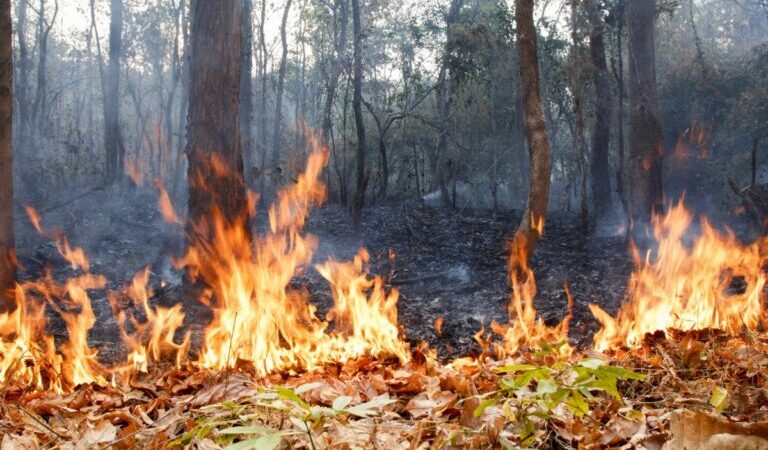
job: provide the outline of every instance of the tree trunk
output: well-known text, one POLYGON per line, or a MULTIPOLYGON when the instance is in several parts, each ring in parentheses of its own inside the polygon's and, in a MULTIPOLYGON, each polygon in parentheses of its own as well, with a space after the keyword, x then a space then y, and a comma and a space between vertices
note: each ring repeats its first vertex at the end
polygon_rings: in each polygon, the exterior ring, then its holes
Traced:
POLYGON ((265 191, 267 178, 268 124, 267 121, 267 109, 268 104, 267 99, 267 50, 265 34, 266 8, 266 4, 268 0, 262 0, 260 9, 259 30, 260 66, 261 91, 260 114, 260 148, 259 153, 260 157, 259 178, 259 191, 263 196, 265 191))
POLYGON ((272 147, 273 145, 272 156, 272 167, 275 177, 275 184, 279 186, 282 172, 281 163, 282 152, 281 145, 282 107, 283 94, 286 74, 288 50, 287 33, 286 26, 292 0, 287 0, 285 5, 280 30, 282 47, 282 51, 278 75, 274 120, 275 120, 272 147))
POLYGON ((646 226, 650 224, 653 211, 661 212, 663 208, 663 197, 661 173, 663 150, 663 138, 659 112, 655 64, 654 30, 655 4, 654 0, 632 0, 628 6, 629 50, 629 155, 630 191, 629 200, 631 225, 636 243, 645 231, 646 226))
POLYGON ((241 28, 240 23, 242 0, 193 0, 191 4, 191 32, 189 81, 190 87, 186 154, 189 162, 187 175, 189 186, 188 216, 187 221, 188 240, 193 244, 197 239, 192 232, 193 225, 210 221, 211 212, 218 210, 222 215, 223 220, 232 226, 246 226, 248 215, 243 170, 243 158, 238 126, 239 114, 238 106, 241 66, 241 28))
POLYGON ((19 50, 18 57, 18 62, 19 76, 15 83, 15 93, 18 105, 16 122, 19 128, 16 132, 16 144, 17 152, 21 145, 27 145, 29 138, 29 112, 30 108, 29 99, 29 74, 30 70, 29 63, 29 51, 27 45, 26 33, 27 15, 27 1, 19 1, 17 7, 17 27, 16 31, 19 50))
POLYGON ((240 86, 240 115, 239 120, 240 134, 240 138, 244 161, 246 166, 246 172, 250 172, 254 164, 253 150, 252 148, 253 136, 251 127, 253 118, 252 77, 253 34, 252 17, 252 0, 242 0, 242 15, 241 19, 242 35, 241 55, 242 59, 240 86))
POLYGON ((580 178, 580 214, 582 230, 586 234, 589 228, 588 183, 588 167, 585 115, 585 87, 587 83, 584 67, 587 63, 582 42, 582 32, 583 22, 578 0, 572 0, 571 5, 571 36, 572 40, 571 55, 572 74, 570 78, 570 87, 573 97, 573 110, 575 126, 574 133, 574 141, 577 149, 580 178))
POLYGON ((625 218, 629 220, 630 215, 624 180, 625 162, 625 99, 626 95, 625 90, 624 64, 623 45, 623 32, 625 21, 625 6, 622 0, 616 5, 615 14, 617 14, 616 45, 616 58, 617 62, 612 62, 615 80, 617 85, 618 97, 617 102, 618 106, 617 117, 617 153, 618 166, 616 170, 616 190, 620 200, 625 218))
POLYGON ((119 118, 119 92, 121 47, 122 13, 123 5, 121 0, 111 0, 109 44, 109 59, 106 82, 104 118, 105 128, 105 144, 107 163, 106 177, 108 182, 117 182, 121 175, 121 152, 119 118))
POLYGON ((531 167, 531 179, 526 207, 523 217, 514 237, 511 264, 513 270, 530 257, 535 249, 541 230, 539 224, 543 224, 546 215, 549 192, 552 160, 544 113, 541 101, 536 36, 536 32, 533 19, 533 0, 516 0, 515 16, 520 57, 520 66, 523 97, 525 133, 528 142, 531 167))
POLYGON ((451 0, 451 2, 446 20, 446 42, 444 48, 444 52, 436 86, 436 98, 440 125, 436 154, 436 161, 434 171, 435 180, 440 191, 443 206, 447 208, 451 206, 448 184, 451 173, 451 160, 448 154, 448 140, 450 113, 452 98, 449 85, 448 60, 450 51, 449 44, 452 26, 457 22, 460 10, 464 4, 464 0, 451 0))
POLYGON ((13 74, 13 65, 11 0, 0 0, 0 311, 5 311, 14 307, 14 287, 16 279, 16 272, 13 219, 13 179, 12 146, 13 74))
POLYGON ((591 183, 594 217, 596 221, 611 215, 612 211, 609 158, 610 144, 610 125, 613 115, 607 66, 604 35, 605 31, 604 23, 596 3, 592 2, 588 7, 591 26, 589 40, 595 90, 595 125, 592 145, 591 160, 591 183))
POLYGON ((330 142, 331 131, 332 127, 332 110, 339 79, 344 67, 347 42, 348 12, 348 0, 339 0, 340 16, 337 22, 340 28, 338 37, 334 36, 335 40, 335 55, 328 81, 327 92, 323 110, 322 135, 326 142, 330 142))
POLYGON ((362 40, 363 36, 361 22, 360 0, 352 0, 354 44, 353 79, 353 107, 357 137, 356 166, 356 190, 352 201, 351 210, 354 230, 358 230, 360 226, 368 180, 368 173, 366 169, 366 148, 364 119, 362 108, 362 79, 363 75, 362 56, 362 40))

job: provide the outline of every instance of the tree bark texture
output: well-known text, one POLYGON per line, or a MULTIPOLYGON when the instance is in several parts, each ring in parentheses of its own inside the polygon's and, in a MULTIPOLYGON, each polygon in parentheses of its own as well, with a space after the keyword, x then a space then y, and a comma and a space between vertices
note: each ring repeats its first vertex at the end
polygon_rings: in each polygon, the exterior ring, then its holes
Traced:
POLYGON ((356 190, 352 201, 351 210, 354 228, 359 230, 368 182, 368 173, 366 169, 366 143, 364 119, 363 115, 362 84, 363 71, 362 60, 362 41, 363 37, 361 21, 360 0, 352 0, 354 44, 353 79, 353 107, 357 137, 356 164, 356 190))
POLYGON ((12 141, 13 89, 13 65, 11 0, 0 0, 0 311, 8 310, 15 305, 13 292, 16 279, 16 271, 13 218, 13 186, 12 141))
MULTIPOLYGON (((536 34, 533 18, 533 0, 516 0, 515 16, 520 57, 520 67, 522 88, 525 132, 529 147, 531 170, 530 186, 524 215, 513 239, 513 257, 529 259, 535 249, 546 214, 549 194, 552 159, 545 118, 540 96, 540 84, 537 49, 536 34)), ((513 266, 522 262, 513 258, 511 262, 513 266)))
MULTIPOLYGON (((189 79, 189 105, 187 125, 187 146, 189 194, 187 229, 191 233, 193 225, 206 222, 214 210, 220 211, 225 221, 234 226, 246 225, 248 213, 243 173, 243 158, 239 132, 239 96, 241 65, 241 28, 240 23, 242 0, 193 0, 191 4, 190 62, 189 79)), ((189 232, 191 243, 196 240, 189 232)))

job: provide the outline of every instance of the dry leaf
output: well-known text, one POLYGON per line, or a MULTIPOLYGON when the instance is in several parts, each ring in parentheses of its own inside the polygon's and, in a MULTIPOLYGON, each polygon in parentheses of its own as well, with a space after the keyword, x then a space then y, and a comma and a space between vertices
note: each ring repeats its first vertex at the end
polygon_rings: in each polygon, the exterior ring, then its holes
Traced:
POLYGON ((675 411, 670 418, 670 438, 663 447, 664 450, 680 450, 684 449, 699 450, 735 449, 748 450, 768 450, 768 423, 758 423, 746 424, 731 422, 704 412, 684 411, 675 411))

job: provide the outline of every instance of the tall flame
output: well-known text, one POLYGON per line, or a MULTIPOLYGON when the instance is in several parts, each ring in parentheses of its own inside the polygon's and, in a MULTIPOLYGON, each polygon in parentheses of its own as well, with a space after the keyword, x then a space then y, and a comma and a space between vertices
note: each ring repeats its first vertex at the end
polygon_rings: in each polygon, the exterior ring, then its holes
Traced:
POLYGON ((590 305, 590 309, 603 327, 594 337, 595 347, 599 350, 622 345, 634 346, 640 344, 645 334, 659 330, 676 329, 685 331, 715 328, 735 333, 745 328, 754 329, 766 318, 761 302, 761 296, 767 279, 764 270, 766 242, 761 240, 749 245, 742 245, 731 232, 720 233, 706 220, 701 221, 702 232, 690 248, 684 242, 694 218, 681 201, 663 216, 656 215, 653 221, 655 238, 658 245, 654 258, 649 251, 644 257, 633 247, 635 267, 630 279, 627 292, 628 301, 622 305, 616 317, 612 317, 597 305, 590 305))

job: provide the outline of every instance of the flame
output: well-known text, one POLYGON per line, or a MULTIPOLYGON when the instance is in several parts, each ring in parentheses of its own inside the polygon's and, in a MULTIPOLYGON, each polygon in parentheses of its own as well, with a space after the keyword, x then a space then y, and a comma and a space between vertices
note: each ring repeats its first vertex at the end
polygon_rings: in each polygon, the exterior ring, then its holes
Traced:
POLYGON ((184 222, 176 212, 173 205, 168 192, 164 184, 160 178, 155 179, 155 186, 159 193, 158 203, 157 206, 164 220, 168 223, 182 225, 184 222))
MULTIPOLYGON (((509 325, 501 325, 492 321, 492 327, 495 332, 503 336, 503 344, 497 349, 501 355, 511 355, 527 347, 538 347, 545 343, 553 344, 564 343, 557 351, 563 356, 571 355, 572 348, 567 344, 569 325, 572 314, 572 308, 573 300, 566 284, 565 288, 568 299, 568 312, 565 318, 555 327, 547 326, 541 318, 537 316, 537 311, 534 305, 534 300, 537 293, 535 275, 528 263, 528 249, 524 239, 515 238, 512 243, 508 259, 510 282, 512 289, 508 310, 510 321, 509 325)), ((544 220, 543 216, 536 219, 531 215, 531 229, 542 235, 544 227, 544 220)))
POLYGON ((327 333, 328 323, 318 318, 305 290, 290 287, 291 281, 310 264, 318 239, 301 233, 311 207, 321 204, 325 198, 325 187, 319 178, 328 160, 328 151, 313 140, 316 150, 310 154, 305 171, 299 175, 295 184, 282 190, 268 212, 269 228, 265 233, 253 237, 242 223, 230 224, 218 210, 209 219, 193 226, 196 234, 213 238, 194 244, 176 266, 184 267, 210 287, 210 301, 214 317, 204 336, 204 345, 197 365, 207 368, 223 369, 237 365, 239 361, 248 361, 259 374, 294 368, 310 369, 331 361, 343 361, 365 354, 377 355, 384 353, 407 359, 404 343, 399 339, 396 314, 397 290, 386 293, 380 278, 368 279, 361 270, 369 255, 362 250, 351 264, 331 261, 316 267, 331 284, 335 304, 330 314, 335 326, 334 333, 327 333))
POLYGON ((635 267, 630 279, 627 293, 628 301, 622 305, 616 317, 612 317, 596 305, 590 305, 593 314, 603 327, 594 337, 594 345, 599 351, 620 345, 635 346, 640 344, 645 334, 660 330, 677 329, 685 331, 715 328, 736 334, 744 328, 756 329, 766 316, 761 304, 761 295, 766 282, 764 240, 748 245, 741 244, 730 231, 724 233, 718 232, 705 218, 701 222, 701 233, 690 248, 684 243, 694 218, 681 201, 664 216, 656 215, 653 220, 654 236, 658 246, 653 259, 649 251, 644 257, 633 247, 635 267))

